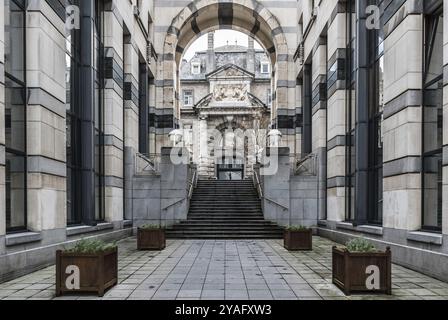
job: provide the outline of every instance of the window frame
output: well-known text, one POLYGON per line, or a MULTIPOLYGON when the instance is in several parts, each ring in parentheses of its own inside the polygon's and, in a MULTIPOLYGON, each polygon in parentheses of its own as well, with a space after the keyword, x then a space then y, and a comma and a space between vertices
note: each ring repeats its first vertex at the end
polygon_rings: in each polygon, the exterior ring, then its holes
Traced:
MULTIPOLYGON (((5 202, 7 202, 7 190, 8 186, 7 179, 7 155, 10 154, 19 157, 23 159, 23 195, 24 199, 23 216, 23 225, 21 226, 8 227, 7 221, 5 221, 6 234, 10 234, 27 231, 28 229, 28 197, 27 193, 28 187, 28 167, 27 136, 27 119, 28 101, 25 97, 28 91, 27 80, 27 71, 26 73, 27 66, 26 62, 27 50, 27 34, 26 30, 27 26, 26 20, 27 12, 27 7, 22 1, 12 0, 4 0, 10 3, 13 2, 21 11, 23 15, 23 24, 22 22, 23 33, 22 46, 23 80, 18 79, 7 71, 5 66, 5 98, 6 96, 6 90, 8 90, 8 81, 10 81, 20 88, 23 100, 23 118, 24 126, 23 131, 24 139, 23 144, 24 142, 23 150, 17 150, 8 146, 6 139, 5 142, 5 202)), ((5 100, 5 130, 6 128, 6 102, 5 100)), ((12 213, 12 208, 9 208, 11 219, 12 213)), ((8 209, 6 206, 5 215, 5 220, 8 209)), ((6 42, 6 36, 5 38, 5 44, 6 42)), ((6 66, 6 58, 5 60, 5 64, 6 66)))
POLYGON ((268 75, 270 74, 270 63, 268 62, 261 62, 260 71, 261 74, 268 75), (264 67, 266 67, 266 71, 265 72, 264 67))
POLYGON ((201 63, 197 62, 192 62, 191 65, 191 73, 194 75, 200 75, 201 73, 201 63), (197 68, 197 72, 195 72, 195 68, 197 68))
MULTIPOLYGON (((443 141, 434 149, 430 150, 426 150, 426 113, 427 109, 426 100, 429 91, 433 91, 432 87, 439 84, 443 79, 443 67, 441 73, 432 79, 428 81, 428 72, 430 68, 435 46, 434 42, 436 37, 437 31, 440 21, 444 22, 443 19, 443 2, 435 1, 429 9, 425 2, 422 44, 423 57, 422 70, 422 98, 423 100, 421 113, 422 117, 421 138, 422 143, 421 162, 421 230, 428 232, 442 233, 443 201, 443 163, 440 171, 440 163, 443 156, 443 141), (437 211, 436 209, 437 226, 432 226, 427 223, 425 215, 426 199, 426 188, 427 158, 438 158, 437 173, 437 211), (437 19, 436 24, 431 24, 433 19, 437 19)), ((443 132, 443 117, 442 115, 441 129, 443 132)), ((440 121, 438 120, 438 126, 437 130, 439 130, 440 121)), ((434 90, 441 90, 440 87, 434 90)))
POLYGON ((183 106, 186 107, 193 107, 194 105, 194 90, 190 89, 184 89, 182 95, 183 106), (186 103, 187 93, 191 93, 192 94, 188 97, 191 99, 191 103, 186 103))

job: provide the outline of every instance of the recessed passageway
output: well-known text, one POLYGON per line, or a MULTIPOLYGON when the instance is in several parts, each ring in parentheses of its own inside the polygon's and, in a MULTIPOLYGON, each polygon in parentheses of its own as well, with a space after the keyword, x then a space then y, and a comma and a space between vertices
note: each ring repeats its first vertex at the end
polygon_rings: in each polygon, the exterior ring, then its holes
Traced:
MULTIPOLYGON (((345 297, 341 291, 331 284, 331 247, 335 244, 325 239, 316 237, 314 241, 315 250, 311 252, 299 252, 291 253, 285 250, 280 240, 169 240, 165 250, 161 252, 137 252, 135 238, 129 238, 119 243, 119 284, 108 292, 102 299, 126 299, 149 300, 176 299, 232 300, 261 299, 259 300, 286 299, 425 299, 448 299, 448 284, 399 266, 393 265, 393 296, 371 295, 345 297)), ((0 299, 54 299, 55 290, 54 286, 55 272, 54 267, 50 267, 21 278, 0 285, 0 299)), ((94 296, 70 296, 57 299, 101 299, 94 296)))

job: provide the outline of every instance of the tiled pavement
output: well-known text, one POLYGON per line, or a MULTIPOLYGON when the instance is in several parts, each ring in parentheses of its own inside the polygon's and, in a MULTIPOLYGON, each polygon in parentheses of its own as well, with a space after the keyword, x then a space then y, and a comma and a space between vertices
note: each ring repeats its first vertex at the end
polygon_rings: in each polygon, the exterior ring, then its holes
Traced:
MULTIPOLYGON (((196 300, 241 300, 254 299, 258 300, 287 299, 301 300, 322 299, 441 299, 448 300, 448 284, 396 265, 393 266, 393 296, 375 295, 353 296, 347 297, 331 283, 331 248, 334 243, 317 236, 314 240, 314 251, 290 253, 283 248, 281 241, 274 240, 230 241, 206 241, 196 240, 168 241, 166 250, 159 252, 140 252, 136 250, 135 238, 129 238, 119 243, 119 284, 108 292, 102 299, 114 300, 131 299, 138 300, 161 299, 196 300)), ((54 299, 55 287, 55 267, 51 267, 0 285, 0 299, 54 299)), ((70 296, 55 299, 101 299, 91 296, 70 296)))

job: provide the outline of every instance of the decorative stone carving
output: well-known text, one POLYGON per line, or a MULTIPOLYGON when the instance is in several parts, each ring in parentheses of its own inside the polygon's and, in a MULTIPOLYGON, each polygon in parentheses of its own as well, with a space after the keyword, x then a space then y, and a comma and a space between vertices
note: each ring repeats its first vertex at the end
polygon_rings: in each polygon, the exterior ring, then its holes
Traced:
POLYGON ((247 92, 248 94, 247 86, 243 85, 220 85, 215 87, 213 94, 213 99, 216 101, 245 101, 247 98, 247 92))

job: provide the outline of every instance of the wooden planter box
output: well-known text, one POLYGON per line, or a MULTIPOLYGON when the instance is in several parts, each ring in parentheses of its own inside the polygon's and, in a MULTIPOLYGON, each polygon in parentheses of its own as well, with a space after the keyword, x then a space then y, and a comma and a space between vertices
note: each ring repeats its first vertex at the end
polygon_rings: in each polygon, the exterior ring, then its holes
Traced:
MULTIPOLYGON (((118 281, 118 255, 116 247, 115 249, 101 253, 95 254, 81 254, 64 252, 60 250, 56 252, 56 295, 60 296, 65 294, 96 293, 101 297, 104 295, 105 291, 116 285, 118 281), (67 278, 71 277, 76 267, 79 271, 79 289, 67 288, 67 278)), ((69 278, 69 283, 71 283, 69 278)))
POLYGON ((165 249, 166 245, 165 229, 153 230, 141 229, 139 228, 137 232, 137 250, 161 250, 165 249))
POLYGON ((343 291, 347 295, 354 293, 380 293, 392 295, 391 270, 391 252, 389 247, 385 252, 369 253, 352 253, 344 248, 333 247, 332 260, 332 271, 333 283, 343 291), (372 275, 372 271, 368 268, 373 266, 378 268, 379 274, 379 289, 367 288, 367 280, 372 275))
POLYGON ((285 230, 284 235, 284 246, 287 250, 292 251, 312 251, 312 236, 313 232, 312 229, 306 229, 308 230, 296 231, 285 230))

